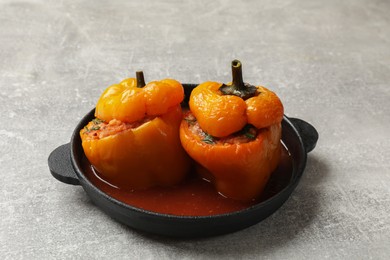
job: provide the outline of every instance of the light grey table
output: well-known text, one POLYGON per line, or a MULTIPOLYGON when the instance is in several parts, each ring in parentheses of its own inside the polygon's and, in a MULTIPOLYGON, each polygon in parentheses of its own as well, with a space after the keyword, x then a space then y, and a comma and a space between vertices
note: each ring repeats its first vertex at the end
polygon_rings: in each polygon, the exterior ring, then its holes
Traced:
POLYGON ((390 1, 371 0, 327 1, 278 1, 114 1, 14 1, 0 0, 0 107, 1 111, 0 138, 0 259, 57 259, 68 258, 91 259, 176 259, 209 258, 282 259, 389 259, 390 249, 390 1), (243 61, 245 81, 257 84, 262 84, 276 91, 284 103, 286 114, 309 121, 319 130, 320 137, 317 147, 309 156, 305 174, 292 196, 281 209, 264 221, 243 231, 219 237, 191 240, 173 240, 139 233, 113 220, 93 205, 81 187, 65 185, 52 178, 47 166, 47 157, 54 148, 69 141, 75 125, 95 104, 102 91, 108 86, 134 74, 136 70, 143 68, 147 81, 171 77, 183 82, 199 83, 208 80, 226 82, 230 80, 230 63, 235 57, 243 61))

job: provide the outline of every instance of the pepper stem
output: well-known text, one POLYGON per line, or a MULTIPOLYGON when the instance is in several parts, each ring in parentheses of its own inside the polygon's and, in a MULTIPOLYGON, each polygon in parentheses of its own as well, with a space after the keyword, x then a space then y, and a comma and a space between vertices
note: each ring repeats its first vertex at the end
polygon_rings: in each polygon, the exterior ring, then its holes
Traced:
POLYGON ((231 64, 232 70, 232 83, 231 85, 227 85, 223 84, 222 85, 219 89, 224 95, 234 95, 240 97, 245 100, 256 95, 258 89, 254 86, 246 83, 244 83, 242 73, 242 63, 238 60, 233 60, 231 64))
POLYGON ((143 71, 137 71, 136 74, 137 86, 138 88, 142 88, 146 85, 145 82, 143 71))
POLYGON ((245 89, 245 87, 242 74, 242 65, 240 61, 238 60, 233 60, 231 64, 232 70, 232 85, 236 88, 241 90, 245 89))

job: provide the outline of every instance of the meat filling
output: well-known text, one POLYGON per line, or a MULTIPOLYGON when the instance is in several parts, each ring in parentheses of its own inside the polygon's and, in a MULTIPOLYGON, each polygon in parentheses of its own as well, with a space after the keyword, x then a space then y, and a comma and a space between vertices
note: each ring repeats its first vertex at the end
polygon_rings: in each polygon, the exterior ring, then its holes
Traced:
POLYGON ((123 122, 117 119, 113 119, 108 122, 102 120, 97 118, 94 119, 90 122, 84 127, 84 131, 81 133, 88 135, 87 139, 92 140, 101 139, 108 136, 113 135, 131 129, 136 128, 145 123, 154 119, 150 117, 145 117, 144 119, 136 122, 130 123, 123 122))

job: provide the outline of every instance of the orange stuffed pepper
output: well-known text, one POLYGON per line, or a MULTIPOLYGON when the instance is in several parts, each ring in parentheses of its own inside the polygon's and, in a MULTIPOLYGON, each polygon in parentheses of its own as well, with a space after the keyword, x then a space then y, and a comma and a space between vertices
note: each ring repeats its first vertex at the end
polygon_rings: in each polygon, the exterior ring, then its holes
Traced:
POLYGON ((283 105, 275 93, 261 86, 253 86, 243 82, 241 63, 236 60, 232 62, 233 82, 227 85, 215 82, 205 82, 196 87, 191 94, 189 104, 190 111, 186 113, 180 128, 180 136, 183 147, 192 158, 198 163, 197 171, 201 176, 214 184, 218 192, 227 197, 239 200, 250 200, 259 197, 271 175, 278 165, 281 154, 281 122, 283 118, 283 105))
POLYGON ((142 72, 137 72, 137 78, 130 78, 107 88, 101 96, 96 106, 95 119, 88 123, 80 132, 84 152, 89 161, 99 173, 103 179, 118 187, 130 189, 144 189, 154 186, 167 186, 176 184, 184 179, 189 170, 190 164, 190 159, 181 146, 179 136, 179 128, 182 117, 181 103, 184 97, 184 91, 182 85, 175 80, 166 79, 145 84, 142 72))

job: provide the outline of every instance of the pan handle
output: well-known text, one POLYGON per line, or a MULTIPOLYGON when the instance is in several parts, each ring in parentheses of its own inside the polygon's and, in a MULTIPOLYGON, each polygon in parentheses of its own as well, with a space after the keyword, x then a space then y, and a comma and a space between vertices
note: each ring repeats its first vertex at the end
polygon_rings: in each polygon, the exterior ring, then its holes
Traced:
POLYGON ((302 139, 306 152, 308 153, 314 149, 317 143, 319 136, 318 132, 317 131, 312 125, 305 121, 301 119, 295 118, 289 118, 289 119, 296 128, 298 131, 302 139))
POLYGON ((51 174, 58 180, 64 183, 75 185, 80 185, 79 180, 73 168, 70 156, 70 143, 67 143, 58 147, 52 151, 48 158, 48 163, 51 174))

